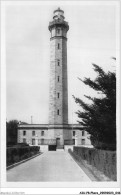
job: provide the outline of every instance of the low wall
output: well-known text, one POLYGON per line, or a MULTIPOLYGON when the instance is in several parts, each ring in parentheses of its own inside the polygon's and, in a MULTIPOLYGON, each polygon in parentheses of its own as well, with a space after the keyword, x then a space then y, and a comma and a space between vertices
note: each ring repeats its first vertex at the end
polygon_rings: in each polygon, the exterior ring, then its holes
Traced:
MULTIPOLYGON (((45 152, 48 151, 48 147, 50 146, 47 145, 38 145, 40 146, 40 150, 41 152, 45 152)), ((67 149, 71 149, 73 152, 73 145, 64 145, 64 150, 67 151, 69 150, 67 149)))
POLYGON ((73 152, 73 147, 75 146, 71 145, 64 145, 64 150, 67 151, 69 150, 67 149, 71 149, 73 152))
POLYGON ((48 145, 39 145, 40 147, 40 151, 43 152, 48 151, 48 145))
POLYGON ((95 167, 100 171, 102 172, 111 179, 115 181, 117 180, 117 166, 116 155, 116 151, 113 151, 101 150, 93 148, 79 147, 74 146, 73 152, 77 155, 83 160, 86 160, 88 164, 89 164, 95 167))
POLYGON ((76 146, 75 144, 75 147, 81 147, 84 148, 82 147, 87 148, 94 148, 93 145, 80 145, 82 144, 76 146))

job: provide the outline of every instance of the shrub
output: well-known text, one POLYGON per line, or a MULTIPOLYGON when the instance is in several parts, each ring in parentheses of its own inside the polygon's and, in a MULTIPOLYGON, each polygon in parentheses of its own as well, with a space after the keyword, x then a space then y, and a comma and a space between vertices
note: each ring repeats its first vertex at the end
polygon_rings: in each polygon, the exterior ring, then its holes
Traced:
POLYGON ((97 149, 106 150, 115 151, 116 149, 116 144, 109 144, 101 142, 96 142, 96 141, 91 144, 97 149))
POLYGON ((25 146, 23 147, 19 146, 17 147, 11 147, 7 148, 6 157, 7 162, 6 160, 7 166, 8 166, 20 161, 32 156, 38 153, 40 149, 40 147, 38 146, 25 146))
POLYGON ((92 148, 80 147, 74 147, 74 153, 79 156, 80 156, 82 160, 86 160, 89 164, 94 166, 95 167, 100 171, 102 172, 111 179, 115 181, 116 179, 116 174, 117 176, 116 169, 116 152, 114 151, 109 151, 96 149, 92 148))

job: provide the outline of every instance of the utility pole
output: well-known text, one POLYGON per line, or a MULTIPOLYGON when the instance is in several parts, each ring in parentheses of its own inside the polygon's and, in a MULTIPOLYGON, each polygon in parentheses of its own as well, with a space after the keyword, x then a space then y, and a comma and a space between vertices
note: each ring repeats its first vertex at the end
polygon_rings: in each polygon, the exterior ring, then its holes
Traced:
POLYGON ((31 116, 31 124, 33 124, 33 116, 31 116))

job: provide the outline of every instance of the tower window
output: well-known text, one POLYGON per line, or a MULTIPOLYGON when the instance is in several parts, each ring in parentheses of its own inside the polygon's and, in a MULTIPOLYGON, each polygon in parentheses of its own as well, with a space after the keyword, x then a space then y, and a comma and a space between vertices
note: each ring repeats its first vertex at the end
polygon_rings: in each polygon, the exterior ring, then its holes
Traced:
POLYGON ((75 131, 73 131, 73 136, 75 136, 75 131))
POLYGON ((59 98, 60 97, 60 93, 57 93, 57 97, 59 98))
POLYGON ((58 83, 60 79, 60 78, 58 75, 58 83))
POLYGON ((60 29, 57 29, 57 34, 60 34, 60 29))
POLYGON ((57 111, 57 115, 59 115, 59 108, 57 111))
POLYGON ((58 43, 58 49, 60 49, 60 43, 58 43))
POLYGON ((26 135, 26 131, 23 131, 23 135, 25 136, 26 135))
POLYGON ((60 60, 57 60, 57 63, 59 67, 60 65, 60 60))
POLYGON ((85 135, 85 131, 83 129, 82 134, 83 137, 85 135))

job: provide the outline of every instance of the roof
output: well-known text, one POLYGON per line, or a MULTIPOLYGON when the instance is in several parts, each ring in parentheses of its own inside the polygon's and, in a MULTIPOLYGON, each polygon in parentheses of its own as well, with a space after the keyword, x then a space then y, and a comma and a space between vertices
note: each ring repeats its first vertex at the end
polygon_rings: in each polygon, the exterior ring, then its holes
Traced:
POLYGON ((19 124, 18 127, 18 129, 27 129, 25 130, 29 129, 28 130, 32 129, 30 130, 34 129, 38 130, 43 129, 47 129, 45 130, 52 129, 74 129, 72 130, 76 129, 80 129, 80 124, 19 124))

